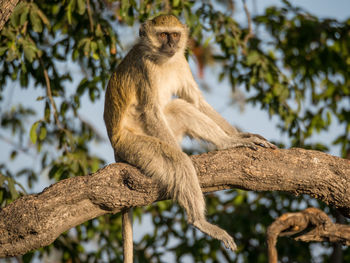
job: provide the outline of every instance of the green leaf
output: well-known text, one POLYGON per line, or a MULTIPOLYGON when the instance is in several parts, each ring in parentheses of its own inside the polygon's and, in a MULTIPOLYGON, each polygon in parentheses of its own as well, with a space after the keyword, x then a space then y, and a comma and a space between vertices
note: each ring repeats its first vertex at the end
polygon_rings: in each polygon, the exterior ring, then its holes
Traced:
POLYGON ((32 9, 30 13, 30 21, 32 25, 34 31, 38 33, 41 33, 43 29, 42 23, 37 10, 32 9))
POLYGON ((29 7, 27 6, 24 10, 20 17, 20 24, 22 27, 27 20, 28 19, 29 7))
POLYGON ((48 176, 50 179, 54 178, 55 174, 59 171, 60 168, 56 163, 50 170, 48 174, 48 176))
POLYGON ((99 60, 100 57, 99 56, 97 53, 93 53, 92 56, 93 59, 98 60, 99 60))
POLYGON ((60 109, 60 115, 65 116, 66 112, 67 112, 68 108, 69 107, 67 102, 62 102, 60 109))
POLYGON ((27 72, 27 70, 26 63, 21 63, 21 73, 22 73, 26 74, 27 72))
POLYGON ((90 52, 90 48, 91 44, 90 46, 90 40, 89 40, 87 41, 86 41, 84 45, 83 50, 85 56, 89 56, 90 52))
POLYGON ((10 21, 13 27, 17 28, 19 26, 20 20, 20 16, 19 16, 15 14, 13 14, 10 19, 10 21))
POLYGON ((25 10, 28 5, 26 2, 20 2, 15 8, 12 14, 10 19, 11 23, 14 27, 18 27, 20 24, 20 19, 21 15, 25 10))
POLYGON ((0 56, 5 55, 3 54, 7 51, 5 50, 8 50, 8 47, 0 47, 0 56))
POLYGON ((0 173, 0 187, 2 187, 7 177, 3 175, 0 173))
POLYGON ((94 54, 97 49, 97 43, 95 41, 91 41, 90 44, 91 50, 94 54))
POLYGON ((100 167, 99 168, 100 164, 100 163, 98 159, 93 159, 93 161, 91 165, 91 172, 93 173, 97 171, 100 167))
POLYGON ((18 196, 19 195, 18 192, 15 187, 15 182, 11 177, 7 177, 8 186, 9 192, 10 190, 11 197, 12 199, 16 199, 18 196))
POLYGON ((36 131, 38 126, 40 122, 41 121, 36 121, 38 122, 35 122, 32 126, 30 130, 30 139, 33 144, 36 144, 37 140, 37 133, 36 131))
POLYGON ((235 206, 239 206, 240 205, 244 202, 245 198, 246 197, 242 194, 238 194, 234 199, 233 202, 235 206))
POLYGON ((79 55, 79 50, 78 49, 74 49, 74 50, 72 54, 72 60, 75 61, 78 59, 79 55))
POLYGON ((259 56, 260 57, 258 52, 254 51, 252 52, 250 52, 247 57, 246 60, 247 58, 247 65, 250 66, 254 64, 257 64, 255 63, 259 60, 259 56))
POLYGON ((219 79, 218 77, 219 82, 222 82, 225 76, 225 72, 221 72, 219 75, 219 79))
POLYGON ((90 41, 90 39, 86 37, 87 38, 83 38, 78 42, 77 47, 80 48, 81 48, 81 47, 86 45, 86 43, 90 41))
POLYGON ((9 29, 10 28, 4 27, 1 32, 2 35, 7 37, 8 39, 13 41, 13 44, 16 40, 16 34, 9 29))
POLYGON ((207 48, 208 47, 210 42, 213 38, 211 35, 210 37, 208 37, 205 41, 203 45, 203 48, 207 48))
POLYGON ((20 70, 20 83, 22 87, 27 87, 28 85, 28 74, 22 70, 21 72, 20 70))
POLYGON ((18 152, 14 150, 14 151, 11 152, 10 159, 13 160, 15 159, 18 153, 18 152))
POLYGON ((161 211, 166 211, 168 209, 169 205, 169 200, 165 200, 165 201, 158 202, 157 204, 158 206, 160 211, 163 212, 161 211))
POLYGON ((274 83, 273 77, 270 71, 267 71, 265 76, 266 80, 269 85, 273 85, 274 83))
POLYGON ((76 4, 75 0, 70 0, 68 5, 67 8, 67 19, 69 24, 72 24, 72 12, 74 11, 75 7, 75 2, 76 4))
POLYGON ((101 26, 99 23, 96 27, 95 33, 97 37, 103 37, 103 33, 101 27, 101 26))
POLYGON ((83 15, 85 12, 86 7, 85 2, 85 0, 77 0, 78 12, 78 14, 83 15))
POLYGON ((37 13, 38 15, 44 24, 49 28, 51 27, 50 23, 48 19, 44 13, 39 9, 38 8, 37 13))
POLYGON ((39 136, 39 140, 41 140, 41 141, 45 139, 47 134, 47 131, 45 126, 43 124, 40 128, 39 136))
POLYGON ((24 55, 25 57, 30 63, 33 62, 33 61, 36 56, 36 51, 37 51, 35 47, 33 45, 29 44, 23 46, 24 55))
POLYGON ((54 15, 54 16, 58 14, 60 10, 62 5, 61 6, 61 2, 60 4, 53 5, 52 10, 52 15, 54 15))
POLYGON ((92 54, 93 52, 92 57, 96 60, 100 59, 99 58, 98 53, 97 55, 96 51, 98 47, 97 43, 95 41, 91 41, 91 45, 90 43, 91 49, 92 54))
POLYGON ((180 1, 181 0, 173 0, 173 6, 176 7, 179 5, 180 1))
POLYGON ((106 57, 107 56, 106 51, 106 47, 105 47, 103 42, 100 38, 97 42, 100 55, 103 57, 106 57))
POLYGON ((46 101, 45 105, 44 116, 46 121, 49 121, 50 119, 50 118, 51 111, 49 103, 46 101))
POLYGON ((126 17, 126 21, 129 26, 132 26, 134 23, 135 14, 134 13, 134 9, 131 5, 128 9, 127 15, 126 17))

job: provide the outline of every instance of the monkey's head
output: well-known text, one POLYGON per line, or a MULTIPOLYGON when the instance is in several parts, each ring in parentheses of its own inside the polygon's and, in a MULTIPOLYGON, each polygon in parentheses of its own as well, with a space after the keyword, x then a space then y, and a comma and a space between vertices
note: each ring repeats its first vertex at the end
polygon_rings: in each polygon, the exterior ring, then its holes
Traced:
POLYGON ((141 25, 139 33, 142 43, 146 43, 149 48, 150 48, 153 55, 159 56, 164 56, 169 58, 179 52, 183 53, 186 47, 188 38, 188 30, 186 26, 180 22, 178 18, 173 15, 160 15, 151 20, 147 21, 141 25))

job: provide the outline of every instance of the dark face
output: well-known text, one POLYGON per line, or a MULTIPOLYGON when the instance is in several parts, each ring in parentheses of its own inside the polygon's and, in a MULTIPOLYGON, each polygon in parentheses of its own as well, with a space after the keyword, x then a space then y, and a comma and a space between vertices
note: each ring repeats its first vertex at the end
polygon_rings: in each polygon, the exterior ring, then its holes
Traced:
POLYGON ((178 49, 178 43, 180 39, 181 35, 181 33, 179 32, 158 32, 157 35, 158 40, 161 44, 159 51, 169 57, 173 56, 176 52, 178 49))

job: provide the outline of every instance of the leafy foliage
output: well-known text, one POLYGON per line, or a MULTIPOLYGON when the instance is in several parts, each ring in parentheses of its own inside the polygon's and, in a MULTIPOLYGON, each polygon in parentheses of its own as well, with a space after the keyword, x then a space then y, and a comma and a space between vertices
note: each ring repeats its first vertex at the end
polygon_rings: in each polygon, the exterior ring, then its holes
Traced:
MULTIPOLYGON (((189 27, 192 36, 190 54, 194 55, 200 68, 210 61, 220 66, 219 80, 227 79, 231 84, 233 90, 242 89, 247 95, 247 102, 257 105, 279 119, 278 129, 290 137, 290 145, 327 151, 332 143, 341 147, 340 155, 346 157, 350 151, 350 66, 350 20, 320 19, 283 0, 283 7, 270 7, 261 15, 254 18, 256 33, 248 38, 249 29, 241 25, 233 14, 233 1, 189 1, 181 0, 161 1, 157 0, 135 1, 73 0, 33 1, 21 1, 15 9, 6 25, 0 33, 0 139, 9 144, 9 156, 12 162, 2 160, 0 164, 0 205, 4 206, 26 192, 19 181, 26 182, 29 191, 42 180, 45 173, 51 182, 74 176, 85 175, 93 172, 105 164, 104 156, 99 156, 92 150, 96 143, 106 143, 105 136, 99 136, 99 128, 81 118, 82 104, 101 102, 106 84, 113 69, 124 55, 130 30, 150 17, 169 11, 183 19, 189 27), (311 142, 312 134, 326 132, 333 122, 340 127, 337 137, 324 142, 311 142), (39 94, 36 101, 30 101, 28 105, 12 100, 14 96, 21 96, 20 89, 39 94), (22 161, 29 157, 35 162, 22 161)), ((203 235, 185 223, 183 210, 168 200, 149 207, 136 209, 135 217, 140 219, 151 215, 152 230, 135 243, 135 262, 169 262, 169 257, 178 262, 190 258, 196 262, 267 262, 264 242, 266 229, 275 217, 283 213, 298 210, 316 202, 308 197, 292 198, 285 194, 269 193, 249 193, 242 191, 228 191, 218 195, 210 195, 207 199, 209 219, 228 230, 236 239, 239 247, 237 255, 224 249, 220 243, 203 235)), ((122 262, 121 241, 121 220, 119 214, 101 217, 85 223, 62 235, 50 246, 22 256, 23 263, 46 257, 53 257, 58 262, 122 262)), ((315 259, 308 244, 296 243, 286 239, 279 242, 280 254, 284 256, 281 262, 308 262, 315 259)), ((326 263, 329 255, 323 251, 320 256, 326 263)), ((350 257, 348 251, 344 257, 350 257)))

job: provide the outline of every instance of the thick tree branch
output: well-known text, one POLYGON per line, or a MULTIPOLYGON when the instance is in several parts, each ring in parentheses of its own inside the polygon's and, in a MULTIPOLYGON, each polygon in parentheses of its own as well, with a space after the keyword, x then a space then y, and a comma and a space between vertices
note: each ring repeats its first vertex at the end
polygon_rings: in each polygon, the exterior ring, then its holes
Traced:
POLYGON ((0 32, 9 18, 17 4, 18 4, 19 0, 0 0, 0 32))
MULTIPOLYGON (((165 199, 157 185, 152 184, 152 179, 144 175, 130 165, 120 163, 108 165, 91 175, 71 178, 61 181, 45 189, 42 193, 21 197, 0 211, 0 257, 19 255, 51 243, 63 232, 86 221, 107 213, 116 213, 127 207, 148 205, 158 200, 165 199)), ((281 150, 274 150, 261 148, 257 151, 244 148, 238 148, 228 150, 203 154, 191 157, 197 170, 201 186, 204 192, 218 191, 224 189, 237 188, 256 191, 285 191, 295 195, 308 194, 340 209, 345 216, 350 217, 350 161, 315 151, 299 149, 281 150)))
POLYGON ((278 236, 295 236, 294 239, 298 241, 310 242, 315 241, 320 242, 325 241, 334 242, 338 242, 345 245, 350 245, 350 226, 342 224, 334 224, 327 214, 320 210, 312 207, 296 213, 288 213, 284 214, 278 218, 268 227, 267 234, 268 253, 269 259, 269 263, 278 263, 278 256, 276 246, 278 236))

